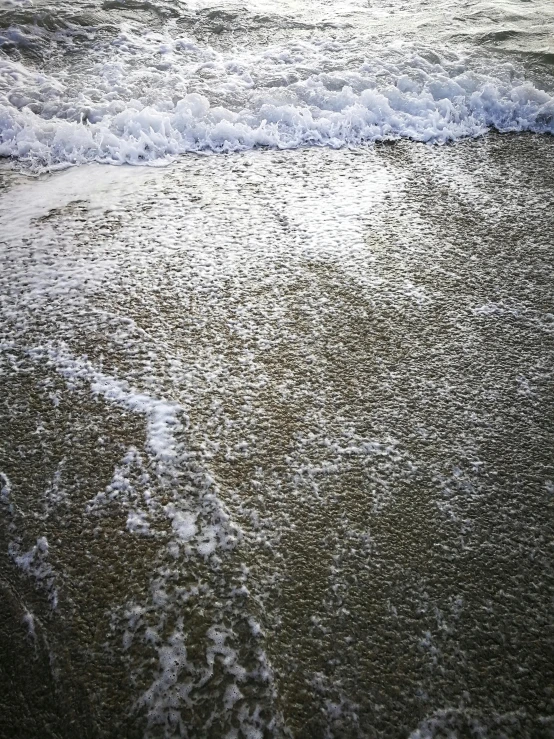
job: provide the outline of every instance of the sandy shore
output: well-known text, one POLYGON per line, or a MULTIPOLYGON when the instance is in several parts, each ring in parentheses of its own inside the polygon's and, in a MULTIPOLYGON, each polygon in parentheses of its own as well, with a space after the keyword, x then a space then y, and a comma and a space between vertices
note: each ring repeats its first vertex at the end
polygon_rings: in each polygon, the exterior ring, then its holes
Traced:
POLYGON ((554 138, 530 135, 492 135, 443 147, 401 143, 357 150, 261 151, 232 156, 183 158, 163 169, 86 166, 31 181, 0 172, 0 347, 3 422, 0 427, 0 651, 0 734, 15 737, 249 736, 342 737, 438 736, 448 726, 467 732, 480 726, 492 736, 552 736, 551 648, 553 443, 552 360, 554 345, 554 138))

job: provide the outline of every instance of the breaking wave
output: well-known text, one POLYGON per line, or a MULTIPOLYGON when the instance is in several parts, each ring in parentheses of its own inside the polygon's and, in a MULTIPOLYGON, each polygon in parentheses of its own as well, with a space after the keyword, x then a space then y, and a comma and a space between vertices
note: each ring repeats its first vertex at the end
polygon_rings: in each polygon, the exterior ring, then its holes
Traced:
MULTIPOLYGON (((36 70, 5 54, 0 57, 0 156, 13 158, 34 170, 58 168, 93 161, 115 164, 159 164, 180 154, 195 152, 235 152, 258 147, 289 149, 311 145, 339 147, 403 138, 438 144, 483 134, 488 130, 554 133, 554 96, 532 84, 510 64, 496 62, 492 69, 451 51, 440 53, 403 44, 370 49, 361 42, 301 41, 281 47, 219 51, 188 38, 150 32, 140 34, 125 27, 110 42, 92 43, 77 73, 36 70)), ((64 35, 64 53, 74 53, 80 42, 74 36, 64 35)), ((25 38, 32 43, 32 28, 25 38)))

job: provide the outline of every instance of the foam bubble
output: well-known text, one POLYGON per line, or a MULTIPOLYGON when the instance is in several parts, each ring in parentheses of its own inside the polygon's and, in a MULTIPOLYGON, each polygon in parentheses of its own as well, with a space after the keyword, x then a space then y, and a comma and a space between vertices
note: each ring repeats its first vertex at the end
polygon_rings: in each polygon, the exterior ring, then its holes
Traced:
POLYGON ((183 513, 179 511, 176 511, 173 516, 172 526, 176 532, 179 539, 186 542, 195 536, 197 532, 196 519, 196 515, 189 513, 183 513))

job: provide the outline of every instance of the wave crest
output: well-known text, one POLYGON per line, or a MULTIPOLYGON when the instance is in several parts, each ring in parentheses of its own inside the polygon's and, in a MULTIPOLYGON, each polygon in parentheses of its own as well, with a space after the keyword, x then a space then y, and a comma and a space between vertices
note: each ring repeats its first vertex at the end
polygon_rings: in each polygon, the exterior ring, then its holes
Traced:
POLYGON ((0 156, 12 157, 34 169, 53 168, 92 161, 116 164, 154 164, 188 152, 235 152, 258 147, 290 149, 310 145, 338 147, 405 138, 438 144, 483 134, 489 129, 554 133, 554 97, 517 76, 511 65, 500 65, 495 74, 471 71, 462 58, 438 62, 438 55, 408 54, 402 57, 353 60, 330 44, 268 50, 262 54, 228 58, 180 38, 170 43, 154 33, 150 40, 158 51, 154 65, 149 48, 149 65, 141 66, 134 57, 144 51, 132 37, 125 36, 118 59, 96 65, 96 79, 88 77, 82 89, 61 79, 31 71, 16 62, 5 62, 0 71, 4 79, 4 94, 0 96, 0 156), (336 62, 340 51, 342 68, 336 62))

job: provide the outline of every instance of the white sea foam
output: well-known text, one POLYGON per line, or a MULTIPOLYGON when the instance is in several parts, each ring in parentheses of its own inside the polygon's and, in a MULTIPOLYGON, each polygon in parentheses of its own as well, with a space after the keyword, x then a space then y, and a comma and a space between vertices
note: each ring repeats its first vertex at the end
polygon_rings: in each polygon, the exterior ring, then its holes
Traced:
MULTIPOLYGON (((240 528, 233 522, 218 495, 213 479, 195 463, 194 458, 177 438, 188 420, 183 408, 174 402, 139 391, 124 381, 101 372, 86 358, 74 358, 62 348, 49 348, 39 347, 27 351, 30 357, 49 361, 72 388, 79 383, 88 384, 93 394, 102 396, 108 401, 146 418, 146 450, 154 475, 162 486, 174 480, 184 468, 195 477, 197 502, 186 499, 185 490, 180 491, 174 501, 162 505, 148 488, 151 482, 142 457, 134 447, 130 447, 116 468, 110 484, 90 500, 87 507, 87 513, 101 513, 104 505, 115 500, 127 509, 127 528, 131 533, 146 535, 150 534, 151 518, 159 514, 171 523, 174 534, 173 548, 188 544, 185 553, 192 553, 191 545, 203 559, 208 559, 219 550, 227 551, 233 548, 241 536, 240 528)), ((8 489, 8 482, 2 489, 8 489)))
POLYGON ((258 147, 293 148, 309 145, 344 146, 406 137, 421 142, 439 143, 480 135, 492 127, 502 131, 527 131, 554 133, 554 98, 517 74, 511 64, 499 64, 490 72, 477 71, 465 58, 450 52, 438 57, 405 45, 400 52, 394 45, 370 52, 359 39, 355 46, 328 41, 297 43, 256 52, 242 49, 226 55, 188 39, 150 33, 140 35, 123 29, 109 51, 96 48, 97 62, 80 81, 62 74, 31 71, 18 62, 0 59, 0 156, 14 157, 35 168, 52 168, 93 161, 110 163, 155 164, 187 152, 234 152, 258 147))
POLYGON ((34 579, 47 591, 52 608, 56 608, 58 604, 58 591, 55 585, 55 574, 51 565, 48 560, 49 550, 49 545, 46 537, 42 536, 37 539, 35 545, 25 552, 21 552, 21 546, 18 541, 14 541, 9 544, 8 550, 10 555, 15 563, 21 570, 34 579))
POLYGON ((0 472, 0 480, 2 484, 0 488, 0 501, 4 502, 8 506, 10 502, 11 488, 11 483, 8 477, 4 472, 0 472))

